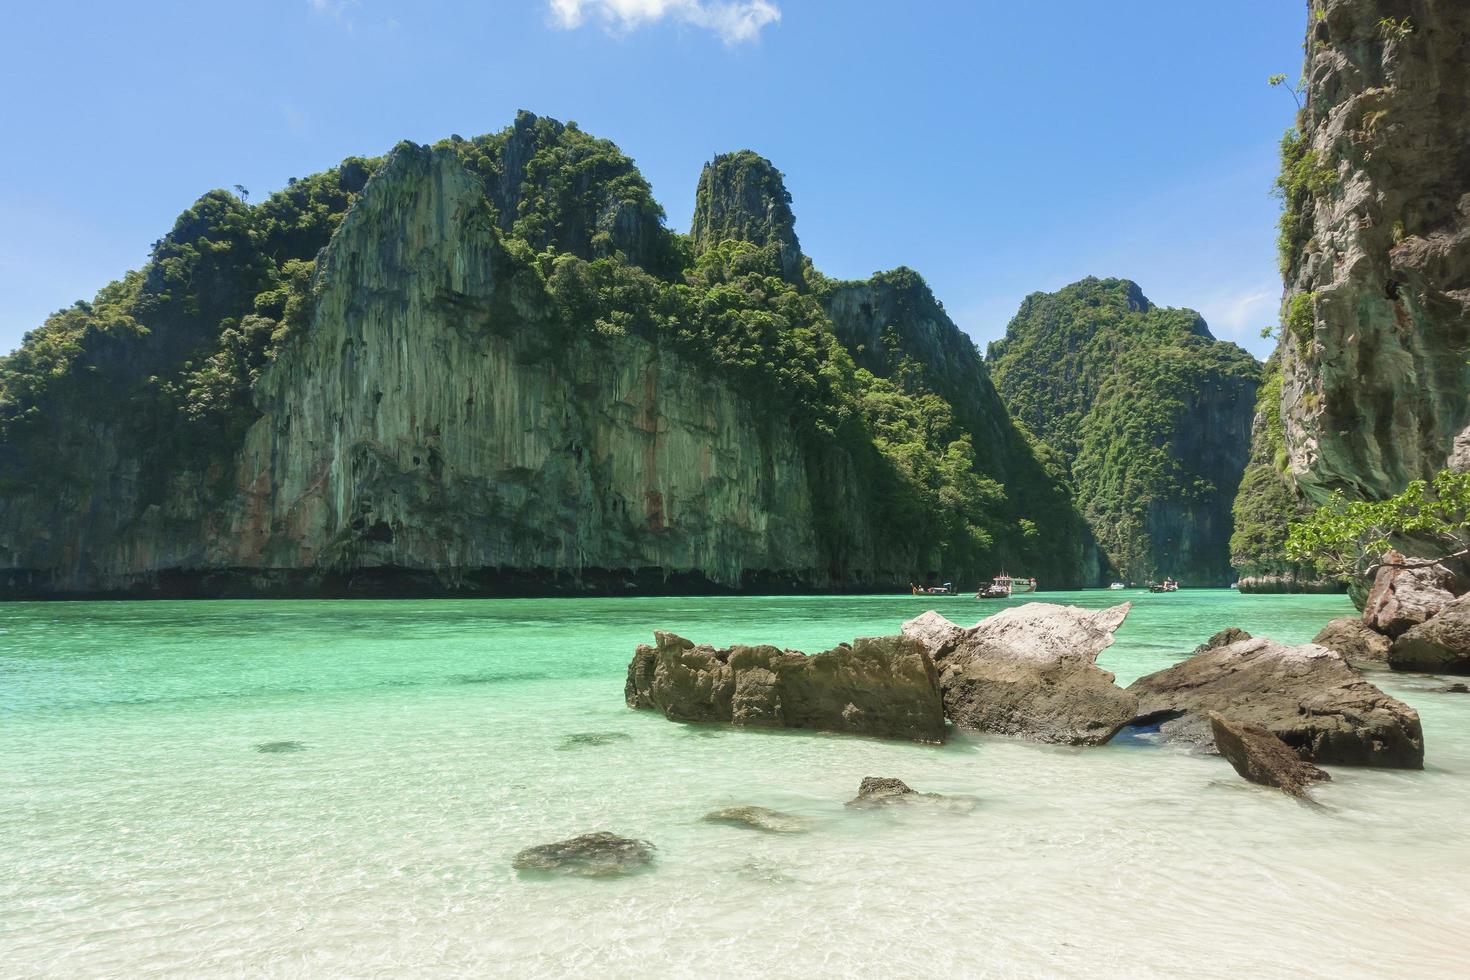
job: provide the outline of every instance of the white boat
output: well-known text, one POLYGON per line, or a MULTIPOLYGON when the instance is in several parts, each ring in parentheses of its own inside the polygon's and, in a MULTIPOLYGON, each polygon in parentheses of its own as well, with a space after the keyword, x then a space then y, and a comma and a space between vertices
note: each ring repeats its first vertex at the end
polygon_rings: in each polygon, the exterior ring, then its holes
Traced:
POLYGON ((1008 598, 1014 594, 1021 594, 1035 592, 1039 586, 1034 578, 1024 578, 1003 574, 994 578, 990 584, 981 588, 976 594, 976 599, 987 599, 1008 598))
POLYGON ((1114 582, 1110 584, 1109 589, 1113 591, 1119 591, 1125 589, 1124 583, 1120 582, 1114 582))
POLYGON ((1028 578, 1009 576, 1004 573, 993 580, 993 584, 1003 584, 1008 588, 1010 593, 1014 594, 1035 592, 1039 588, 1036 578, 1028 578))

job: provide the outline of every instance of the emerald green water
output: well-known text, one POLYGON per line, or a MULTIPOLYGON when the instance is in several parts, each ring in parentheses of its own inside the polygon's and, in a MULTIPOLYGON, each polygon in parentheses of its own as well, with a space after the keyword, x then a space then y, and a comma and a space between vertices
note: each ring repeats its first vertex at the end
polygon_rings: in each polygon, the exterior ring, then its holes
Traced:
MULTIPOLYGON (((964 735, 939 748, 818 734, 751 732, 678 725, 622 705, 623 673, 634 646, 660 627, 713 643, 765 641, 814 651, 858 635, 884 634, 931 605, 964 622, 996 608, 970 600, 891 597, 345 602, 80 603, 0 605, 0 975, 423 974, 657 976, 813 975, 1444 976, 1462 974, 1464 913, 1470 908, 1470 696, 1437 693, 1434 679, 1375 674, 1372 679, 1422 712, 1429 765, 1423 773, 1336 769, 1313 809, 1240 781, 1226 764, 1126 735, 1101 748, 1075 749, 964 735), (654 871, 618 881, 520 880, 508 863, 519 848, 596 829, 645 838, 660 848, 654 871), (978 796, 973 814, 848 812, 842 805, 865 774, 900 776, 918 789, 978 796), (729 804, 761 804, 811 817, 815 832, 787 837, 701 823, 702 813, 729 804)), ((1225 625, 1298 643, 1350 607, 1339 597, 1242 597, 1230 592, 1187 591, 1161 597, 1129 591, 1134 610, 1101 662, 1124 682, 1171 663, 1225 625)), ((1121 595, 1090 592, 1037 597, 1100 608, 1121 595)))

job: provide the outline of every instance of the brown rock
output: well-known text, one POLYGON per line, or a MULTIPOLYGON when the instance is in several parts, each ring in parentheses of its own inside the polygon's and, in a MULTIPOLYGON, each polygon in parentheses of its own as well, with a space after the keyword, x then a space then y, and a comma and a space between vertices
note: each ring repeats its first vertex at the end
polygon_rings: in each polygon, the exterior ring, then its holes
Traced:
POLYGON ((1235 627, 1229 627, 1211 636, 1207 641, 1196 648, 1194 652, 1197 654, 1233 643, 1253 638, 1246 630, 1235 627))
POLYGON ((1374 630, 1366 624, 1360 616, 1346 616, 1332 620, 1314 637, 1313 642, 1339 653, 1350 663, 1382 666, 1387 663, 1391 641, 1388 637, 1374 630))
POLYGON ((612 877, 633 873, 653 863, 656 847, 647 841, 625 838, 606 832, 596 832, 560 841, 526 848, 513 857, 513 867, 519 872, 582 877, 612 877))
POLYGON ((888 777, 876 777, 868 776, 861 781, 857 797, 844 804, 852 808, 867 808, 921 804, 952 812, 968 812, 974 809, 979 802, 974 797, 959 795, 949 795, 915 791, 900 779, 888 777))
POLYGON ((1421 567, 1401 567, 1406 557, 1397 551, 1390 551, 1383 557, 1383 564, 1377 571, 1362 616, 1364 624, 1393 638, 1430 619, 1464 590, 1453 573, 1440 565, 1421 567))
POLYGON ((903 625, 904 634, 925 640, 937 662, 944 707, 956 725, 970 730, 1026 737, 1038 741, 1069 744, 1099 744, 1108 740, 1136 714, 1136 698, 1116 686, 1114 675, 1095 664, 1098 654, 1113 643, 1113 634, 1129 612, 1129 603, 1098 611, 1045 603, 1028 603, 998 613, 969 628, 959 628, 932 611, 903 625))
POLYGON ((1233 723, 1217 712, 1210 712, 1209 716, 1215 743, 1220 752, 1243 778, 1257 784, 1279 788, 1293 796, 1303 797, 1311 783, 1330 779, 1329 774, 1310 763, 1302 761, 1295 751, 1274 734, 1260 727, 1233 723))
POLYGON ((629 666, 625 695, 629 707, 662 711, 669 720, 692 722, 725 722, 748 727, 784 727, 939 742, 947 735, 933 664, 921 643, 904 637, 864 638, 812 656, 769 646, 718 648, 696 644, 672 633, 656 632, 656 645, 640 645, 629 666))
POLYGON ((1394 641, 1388 655, 1389 665, 1396 670, 1457 674, 1470 674, 1470 594, 1447 603, 1439 613, 1422 624, 1412 627, 1394 641))
POLYGON ((1166 735, 1208 746, 1203 724, 1191 723, 1190 715, 1201 723, 1212 710, 1227 715, 1234 723, 1265 728, 1293 748, 1302 759, 1324 763, 1418 769, 1423 767, 1423 735, 1418 712, 1365 681, 1338 653, 1319 645, 1286 646, 1262 637, 1197 654, 1171 667, 1139 679, 1128 690, 1139 698, 1139 722, 1176 722, 1166 735))

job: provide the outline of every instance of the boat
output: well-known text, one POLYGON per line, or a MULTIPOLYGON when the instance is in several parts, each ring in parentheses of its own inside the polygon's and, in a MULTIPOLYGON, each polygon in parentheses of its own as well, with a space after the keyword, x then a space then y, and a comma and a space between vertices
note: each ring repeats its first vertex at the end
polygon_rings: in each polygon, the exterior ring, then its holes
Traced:
POLYGON ((911 593, 916 596, 947 597, 958 597, 961 593, 949 581, 940 586, 934 586, 924 587, 911 584, 911 593))
POLYGON ((981 588, 976 594, 976 599, 993 599, 1008 598, 1014 594, 1022 594, 1036 591, 1038 587, 1037 581, 1033 578, 1026 578, 1002 574, 994 578, 990 584, 981 588))
POLYGON ((1114 582, 1110 584, 1109 589, 1113 591, 1119 591, 1125 589, 1125 585, 1121 582, 1114 582))
POLYGON ((1154 593, 1169 593, 1178 591, 1179 587, 1179 583, 1171 578, 1166 578, 1162 583, 1149 583, 1148 588, 1149 592, 1154 593))

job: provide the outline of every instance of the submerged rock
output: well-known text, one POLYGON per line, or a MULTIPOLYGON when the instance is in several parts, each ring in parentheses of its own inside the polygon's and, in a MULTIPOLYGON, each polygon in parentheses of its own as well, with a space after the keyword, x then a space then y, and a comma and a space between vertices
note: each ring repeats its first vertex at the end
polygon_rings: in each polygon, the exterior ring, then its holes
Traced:
POLYGON ((1418 712, 1361 678, 1336 651, 1313 644, 1286 646, 1265 638, 1255 638, 1197 654, 1171 667, 1137 680, 1128 690, 1138 697, 1139 723, 1163 721, 1164 736, 1199 744, 1214 743, 1205 725, 1210 711, 1221 712, 1237 724, 1261 727, 1275 734, 1307 761, 1417 769, 1423 766, 1423 736, 1418 712))
POLYGON ((1383 666, 1387 663, 1392 640, 1367 625, 1360 616, 1346 616, 1332 620, 1314 637, 1313 642, 1339 653, 1351 664, 1383 666))
POLYGON ((867 776, 861 781, 857 796, 844 805, 854 808, 882 807, 897 804, 932 804, 948 810, 967 811, 974 809, 978 802, 974 797, 957 796, 915 791, 900 779, 889 777, 877 777, 867 776))
POLYGON ((1463 694, 1470 693, 1470 687, 1463 683, 1453 683, 1437 690, 1437 693, 1452 693, 1463 694))
POLYGON ((941 743, 947 734, 933 665, 922 644, 905 637, 859 638, 852 644, 811 655, 769 646, 735 646, 724 650, 694 643, 670 632, 655 632, 656 645, 640 645, 629 666, 625 690, 626 703, 632 708, 658 710, 671 720, 693 722, 726 722, 741 726, 808 729, 941 743))
POLYGON ((1363 611, 1363 622, 1371 628, 1390 637, 1397 637, 1433 617, 1464 591, 1456 575, 1444 566, 1436 565, 1419 568, 1401 566, 1407 559, 1400 552, 1390 551, 1384 555, 1384 564, 1377 571, 1363 611))
POLYGON ((804 833, 810 829, 810 822, 802 817, 758 806, 736 806, 713 811, 705 815, 703 821, 747 828, 773 833, 804 833))
POLYGON ((628 740, 632 737, 628 733, 620 732, 586 732, 566 735, 558 747, 558 751, 568 751, 586 747, 593 747, 602 746, 628 740))
POLYGON ((957 627, 932 610, 903 625, 904 634, 925 642, 935 660, 945 709, 957 726, 970 730, 1020 736, 1044 742, 1070 744, 1099 744, 1108 740, 1137 715, 1137 697, 1116 686, 1114 675, 1096 665, 1096 657, 1113 642, 1113 635, 1128 614, 1130 602, 1096 612, 1075 607, 1035 602, 1007 609, 968 628, 957 627))
POLYGON ((1309 786, 1314 782, 1330 780, 1329 774, 1308 762, 1303 761, 1292 748, 1271 732, 1257 726, 1236 724, 1217 712, 1210 712, 1209 717, 1215 743, 1219 751, 1243 778, 1261 785, 1279 788, 1292 796, 1304 797, 1309 786))
POLYGON ((1446 603, 1438 614, 1426 621, 1409 629, 1394 641, 1388 655, 1389 665, 1396 670, 1457 674, 1470 674, 1470 594, 1446 603))
POLYGON ((256 744, 253 751, 266 754, 291 753, 305 751, 306 747, 305 743, 298 741, 275 741, 256 744))
POLYGON ((517 871, 586 877, 608 877, 630 874, 653 863, 656 847, 647 841, 625 838, 606 832, 596 832, 556 842, 526 848, 513 857, 513 866, 517 871))

